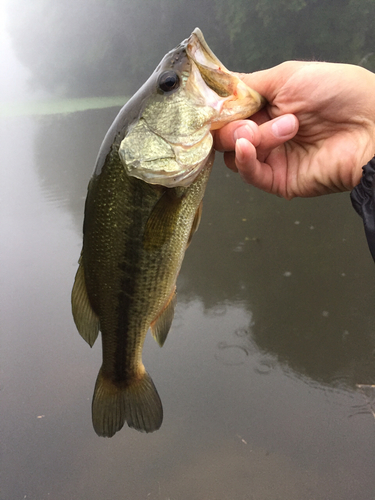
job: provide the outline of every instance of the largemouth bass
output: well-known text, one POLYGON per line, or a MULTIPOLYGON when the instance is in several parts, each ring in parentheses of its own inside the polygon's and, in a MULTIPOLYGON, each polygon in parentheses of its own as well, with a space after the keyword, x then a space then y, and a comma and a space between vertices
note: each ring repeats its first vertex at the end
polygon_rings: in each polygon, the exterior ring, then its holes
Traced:
POLYGON ((111 437, 126 423, 139 431, 152 432, 160 427, 163 417, 162 405, 155 387, 142 362, 142 347, 149 328, 160 346, 164 344, 172 322, 176 297, 176 281, 186 248, 199 224, 203 197, 214 158, 211 131, 233 120, 247 117, 259 110, 264 103, 263 98, 226 69, 208 47, 200 30, 196 29, 190 36, 165 56, 147 81, 120 111, 102 143, 86 198, 82 251, 72 293, 72 311, 77 328, 82 337, 92 346, 101 330, 103 362, 96 382, 92 405, 93 425, 97 435, 111 437))

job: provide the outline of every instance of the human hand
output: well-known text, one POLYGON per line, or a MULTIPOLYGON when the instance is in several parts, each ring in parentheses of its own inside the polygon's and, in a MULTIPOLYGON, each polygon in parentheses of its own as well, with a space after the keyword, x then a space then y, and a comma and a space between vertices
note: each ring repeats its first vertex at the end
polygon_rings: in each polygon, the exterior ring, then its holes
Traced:
POLYGON ((214 147, 220 151, 225 151, 224 156, 227 166, 233 170, 238 171, 245 181, 263 190, 290 199, 297 196, 308 197, 349 190, 359 183, 361 176, 361 169, 375 154, 375 74, 359 66, 331 63, 289 61, 271 69, 240 76, 243 81, 266 98, 269 104, 249 120, 243 120, 231 123, 214 133, 214 147))

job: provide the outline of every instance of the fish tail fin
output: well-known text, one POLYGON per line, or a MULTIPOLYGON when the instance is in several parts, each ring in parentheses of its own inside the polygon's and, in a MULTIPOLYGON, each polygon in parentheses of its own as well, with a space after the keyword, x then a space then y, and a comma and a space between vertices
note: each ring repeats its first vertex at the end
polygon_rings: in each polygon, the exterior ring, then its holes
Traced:
POLYGON ((111 379, 104 377, 100 369, 95 387, 92 405, 92 419, 95 432, 100 436, 111 437, 122 428, 125 422, 131 427, 142 432, 152 432, 160 428, 163 418, 163 413, 162 404, 160 398, 149 374, 145 371, 141 379, 137 379, 132 383, 126 385, 114 383, 111 379))

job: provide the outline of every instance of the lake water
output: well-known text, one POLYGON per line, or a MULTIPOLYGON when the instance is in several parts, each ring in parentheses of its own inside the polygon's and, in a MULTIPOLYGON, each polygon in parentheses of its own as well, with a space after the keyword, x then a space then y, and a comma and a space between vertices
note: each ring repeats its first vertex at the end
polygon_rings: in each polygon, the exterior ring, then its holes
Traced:
MULTIPOLYGON (((227 170, 218 154, 205 198, 202 222, 187 252, 178 282, 178 301, 175 318, 165 346, 161 350, 149 335, 145 342, 144 361, 163 401, 164 419, 161 430, 147 436, 125 427, 111 439, 98 438, 91 425, 91 396, 101 360, 100 342, 90 349, 77 332, 71 316, 70 294, 81 246, 84 198, 98 148, 119 107, 73 111, 62 102, 50 112, 35 113, 22 102, 42 99, 22 84, 14 96, 4 94, 8 102, 18 103, 20 112, 3 114, 1 121, 0 220, 1 368, 1 500, 97 500, 101 499, 162 500, 313 500, 372 499, 375 488, 375 286, 375 268, 367 248, 360 218, 354 213, 347 193, 314 199, 286 201, 261 192, 244 184, 238 176, 227 170)), ((27 76, 13 60, 21 80, 27 76)), ((8 43, 4 43, 10 62, 13 56, 8 43)))

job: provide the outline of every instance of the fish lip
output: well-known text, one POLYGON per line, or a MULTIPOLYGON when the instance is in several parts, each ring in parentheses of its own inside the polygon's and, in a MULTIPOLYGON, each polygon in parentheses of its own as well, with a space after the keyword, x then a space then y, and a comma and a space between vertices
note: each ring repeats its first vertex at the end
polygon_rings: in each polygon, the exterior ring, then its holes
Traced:
POLYGON ((208 45, 204 38, 202 31, 198 27, 194 29, 187 41, 187 52, 193 61, 199 64, 203 64, 206 66, 211 67, 215 69, 219 69, 227 73, 230 73, 221 62, 213 52, 208 45))
POLYGON ((225 123, 250 116, 261 109, 266 103, 266 99, 256 91, 247 86, 237 75, 227 69, 212 51, 206 42, 200 29, 196 28, 186 42, 186 50, 188 56, 199 71, 205 83, 218 97, 218 106, 224 119, 219 119, 212 122, 211 130, 219 128, 225 123), (240 106, 233 105, 236 100, 242 103, 240 106))

